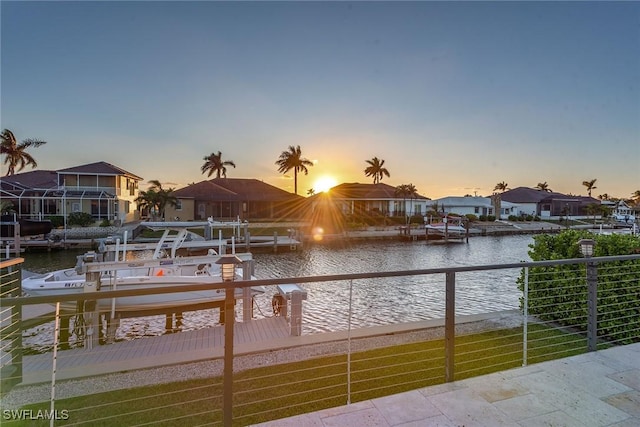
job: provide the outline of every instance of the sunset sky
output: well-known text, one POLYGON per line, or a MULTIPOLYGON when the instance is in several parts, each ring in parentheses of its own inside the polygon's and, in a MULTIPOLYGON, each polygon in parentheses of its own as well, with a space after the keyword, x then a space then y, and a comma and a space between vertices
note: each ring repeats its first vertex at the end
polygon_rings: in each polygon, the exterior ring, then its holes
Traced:
POLYGON ((546 182, 553 191, 586 195, 585 180, 598 179, 593 194, 627 197, 640 188, 640 2, 21 2, 20 2, 1 1, 1 127, 11 129, 19 140, 30 138, 46 139, 47 144, 31 151, 41 169, 59 169, 106 160, 147 180, 160 180, 164 187, 178 188, 210 178, 200 172, 205 156, 218 151, 238 166, 227 170, 229 178, 256 178, 293 193, 293 174, 279 175, 275 161, 291 145, 300 145, 304 157, 315 162, 308 175, 299 176, 298 193, 304 195, 323 177, 341 182, 373 182, 364 172, 368 158, 382 158, 391 176, 381 182, 394 186, 412 183, 422 195, 432 198, 470 194, 490 195, 497 182, 507 182, 510 188, 546 182))

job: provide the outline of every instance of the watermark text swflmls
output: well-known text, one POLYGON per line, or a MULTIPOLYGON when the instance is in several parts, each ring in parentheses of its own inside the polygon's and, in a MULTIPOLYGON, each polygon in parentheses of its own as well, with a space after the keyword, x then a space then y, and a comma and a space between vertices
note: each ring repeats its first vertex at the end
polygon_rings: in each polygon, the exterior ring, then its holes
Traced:
POLYGON ((2 419, 7 420, 69 420, 69 410, 64 409, 60 410, 40 410, 20 409, 15 410, 2 410, 2 419))

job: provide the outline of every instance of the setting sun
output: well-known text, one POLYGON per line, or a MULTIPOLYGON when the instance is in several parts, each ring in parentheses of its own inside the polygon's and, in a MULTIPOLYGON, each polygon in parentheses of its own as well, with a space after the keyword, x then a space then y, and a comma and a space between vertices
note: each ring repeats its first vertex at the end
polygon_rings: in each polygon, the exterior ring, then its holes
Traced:
POLYGON ((313 188, 316 194, 319 193, 328 191, 332 187, 337 186, 337 181, 333 177, 327 176, 322 176, 315 181, 313 188))

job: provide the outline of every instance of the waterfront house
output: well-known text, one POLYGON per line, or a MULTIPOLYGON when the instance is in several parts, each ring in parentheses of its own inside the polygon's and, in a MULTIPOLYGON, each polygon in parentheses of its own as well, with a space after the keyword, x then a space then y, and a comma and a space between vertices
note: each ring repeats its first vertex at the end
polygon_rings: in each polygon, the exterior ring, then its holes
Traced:
POLYGON ((502 200, 500 206, 496 209, 495 200, 489 197, 465 196, 463 197, 446 197, 432 200, 432 208, 442 214, 448 214, 452 213, 457 215, 464 216, 470 214, 474 215, 479 218, 481 217, 494 216, 500 219, 507 219, 512 215, 516 215, 519 211, 519 204, 509 202, 502 200))
POLYGON ((256 179, 214 178, 214 179, 202 181, 174 191, 173 195, 178 199, 178 207, 167 206, 165 212, 165 219, 196 220, 204 220, 211 217, 217 220, 231 220, 239 218, 245 220, 302 219, 305 214, 305 198, 285 191, 256 179))
POLYGON ((587 218, 594 215, 588 211, 590 205, 599 205, 600 201, 592 197, 567 195, 555 192, 551 192, 525 187, 518 187, 499 194, 503 202, 510 202, 519 205, 519 211, 517 215, 528 215, 537 216, 543 219, 558 219, 562 217, 587 218))
POLYGON ((315 195, 311 197, 317 202, 321 198, 329 199, 336 206, 338 211, 345 215, 386 216, 421 216, 426 212, 429 198, 418 194, 412 196, 402 195, 398 192, 397 188, 383 183, 372 184, 344 183, 331 188, 328 192, 315 195))
POLYGON ((310 210, 310 224, 315 228, 321 228, 325 233, 334 234, 339 234, 345 230, 346 223, 373 225, 388 224, 388 217, 404 217, 402 224, 413 216, 423 217, 430 199, 419 194, 409 195, 403 195, 399 193, 396 187, 381 183, 374 184, 344 183, 333 187, 328 191, 317 194, 308 198, 310 210))
POLYGON ((137 219, 138 212, 135 200, 138 195, 138 188, 141 177, 106 162, 97 162, 54 171, 40 170, 20 173, 0 178, 0 194, 3 200, 12 201, 17 217, 31 219, 49 219, 53 217, 65 217, 74 212, 82 212, 90 214, 95 221, 109 220, 118 223, 130 222, 137 219))

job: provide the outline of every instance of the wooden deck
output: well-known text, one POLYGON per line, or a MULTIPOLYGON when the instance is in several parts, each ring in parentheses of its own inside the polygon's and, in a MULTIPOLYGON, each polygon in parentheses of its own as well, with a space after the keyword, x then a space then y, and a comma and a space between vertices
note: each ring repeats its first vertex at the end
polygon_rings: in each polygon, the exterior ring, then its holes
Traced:
MULTIPOLYGON (((84 377, 174 365, 223 358, 224 354, 224 326, 216 326, 199 330, 181 332, 97 346, 90 350, 80 348, 70 350, 58 351, 56 363, 56 380, 78 379, 84 377)), ((249 322, 236 322, 234 332, 234 356, 279 350, 321 343, 336 342, 368 337, 392 335, 398 333, 444 327, 444 319, 433 319, 421 321, 361 328, 350 331, 341 331, 295 336, 290 335, 290 327, 284 317, 272 317, 263 319, 255 319, 249 322)), ((23 357, 23 379, 20 385, 29 385, 43 383, 50 383, 52 379, 53 353, 48 353, 23 357)), ((504 312, 462 316, 456 317, 456 324, 472 323, 490 319, 510 319, 514 316, 519 317, 521 313, 517 310, 504 312)))
MULTIPOLYGON (((193 362, 224 357, 224 325, 192 331, 187 331, 97 346, 92 349, 81 348, 58 351, 56 363, 56 379, 61 380, 184 363, 193 362)), ((284 317, 268 318, 236 323, 234 331, 234 354, 238 355, 282 347, 290 340, 291 346, 296 345, 296 337, 289 337, 289 325, 284 317)), ((23 356, 23 385, 33 384, 52 381, 53 353, 23 356)))

